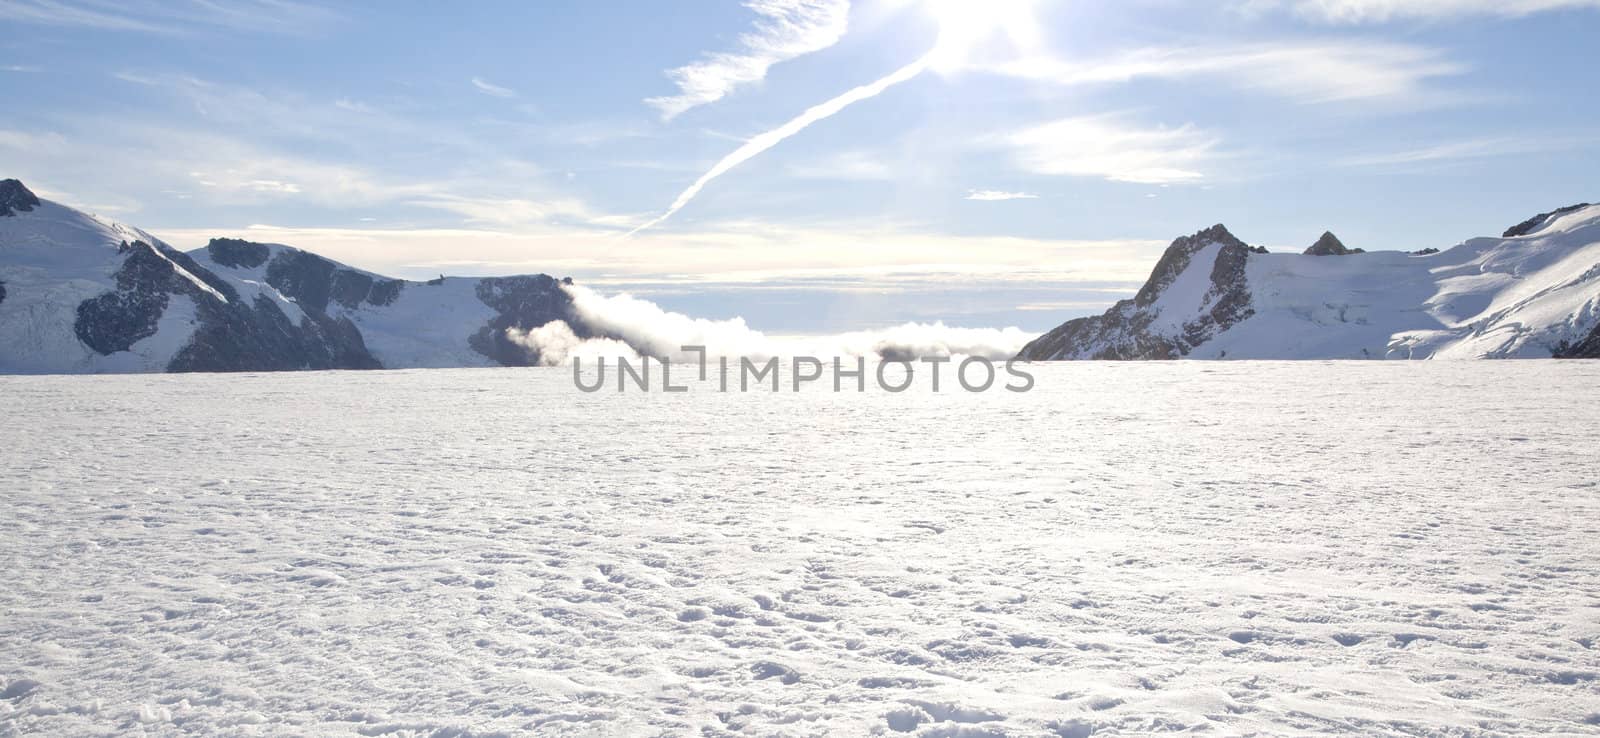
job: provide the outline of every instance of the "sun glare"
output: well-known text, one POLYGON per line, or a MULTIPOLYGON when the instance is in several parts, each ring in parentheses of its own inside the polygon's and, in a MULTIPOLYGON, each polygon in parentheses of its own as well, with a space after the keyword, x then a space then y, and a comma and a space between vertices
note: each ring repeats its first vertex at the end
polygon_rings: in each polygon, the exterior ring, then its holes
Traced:
POLYGON ((1040 45, 1040 29, 1034 10, 1040 0, 927 0, 927 9, 936 20, 939 28, 939 37, 930 59, 931 66, 938 71, 954 71, 968 65, 979 55, 989 50, 991 44, 1002 39, 1013 52, 1030 50, 1040 45))

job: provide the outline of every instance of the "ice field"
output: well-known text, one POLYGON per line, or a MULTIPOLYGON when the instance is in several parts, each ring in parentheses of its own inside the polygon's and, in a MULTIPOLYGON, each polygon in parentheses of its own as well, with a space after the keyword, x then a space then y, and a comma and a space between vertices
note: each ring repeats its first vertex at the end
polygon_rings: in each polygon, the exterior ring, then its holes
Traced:
POLYGON ((899 736, 1426 735, 1600 734, 1600 362, 1082 364, 1037 366, 1034 392, 778 393, 578 393, 565 369, 175 376, 0 377, 0 565, 0 735, 482 736, 501 735, 899 736))

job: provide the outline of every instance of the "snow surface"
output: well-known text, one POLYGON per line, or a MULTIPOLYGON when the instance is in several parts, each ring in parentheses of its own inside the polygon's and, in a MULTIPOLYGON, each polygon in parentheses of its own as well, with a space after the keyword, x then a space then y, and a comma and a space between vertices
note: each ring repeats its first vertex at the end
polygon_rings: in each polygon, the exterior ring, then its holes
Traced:
POLYGON ((1036 364, 1034 392, 859 394, 578 393, 561 368, 251 375, 2 376, 0 515, 0 735, 709 735, 1132 736, 1156 733, 1495 736, 1600 734, 1600 458, 1600 362, 1036 364))

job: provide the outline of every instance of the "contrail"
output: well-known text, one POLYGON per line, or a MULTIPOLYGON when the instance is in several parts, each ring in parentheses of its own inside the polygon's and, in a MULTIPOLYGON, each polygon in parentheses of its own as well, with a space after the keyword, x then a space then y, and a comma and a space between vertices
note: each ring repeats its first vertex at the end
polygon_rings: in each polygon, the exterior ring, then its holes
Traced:
POLYGON ((810 108, 778 128, 759 134, 725 157, 680 194, 666 212, 629 232, 625 237, 629 237, 665 221, 693 200, 709 182, 815 123, 835 115, 852 104, 875 97, 893 86, 916 77, 927 69, 932 53, 872 83, 857 87, 823 103, 810 108))

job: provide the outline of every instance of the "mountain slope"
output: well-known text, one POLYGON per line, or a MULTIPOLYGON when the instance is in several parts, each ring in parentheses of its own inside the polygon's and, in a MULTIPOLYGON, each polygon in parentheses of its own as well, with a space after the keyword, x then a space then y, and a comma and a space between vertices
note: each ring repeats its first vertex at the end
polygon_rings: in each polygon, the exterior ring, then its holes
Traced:
POLYGON ((475 279, 443 278, 423 283, 389 279, 286 246, 216 238, 205 248, 184 254, 142 231, 37 198, 15 179, 0 183, 0 373, 49 373, 408 368, 537 364, 540 357, 505 337, 508 328, 525 330, 563 319, 581 336, 588 333, 572 316, 571 299, 558 280, 544 275, 475 279))
POLYGON ((1576 206, 1540 215, 1495 238, 1476 238, 1443 252, 1368 252, 1345 248, 1330 232, 1304 254, 1276 254, 1248 248, 1220 225, 1173 242, 1136 298, 1122 301, 1102 315, 1070 321, 1028 344, 1018 356, 1030 360, 1227 358, 1282 359, 1600 357, 1600 206, 1576 206))

